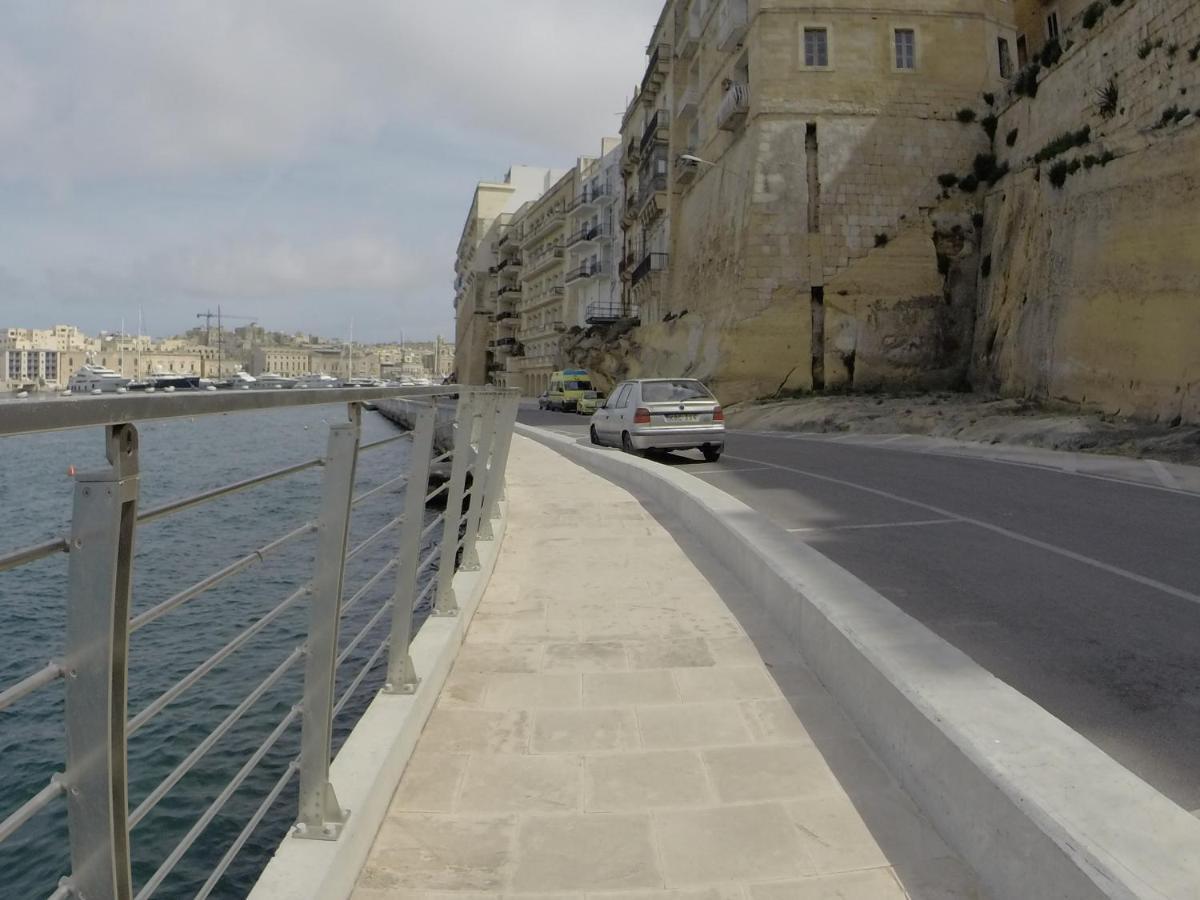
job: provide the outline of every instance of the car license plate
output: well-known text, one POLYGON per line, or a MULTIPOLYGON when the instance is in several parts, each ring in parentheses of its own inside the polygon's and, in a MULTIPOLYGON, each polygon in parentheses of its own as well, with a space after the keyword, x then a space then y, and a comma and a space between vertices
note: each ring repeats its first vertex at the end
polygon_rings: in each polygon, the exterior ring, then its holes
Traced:
POLYGON ((698 423, 700 418, 698 414, 674 414, 668 418, 674 423, 698 423))

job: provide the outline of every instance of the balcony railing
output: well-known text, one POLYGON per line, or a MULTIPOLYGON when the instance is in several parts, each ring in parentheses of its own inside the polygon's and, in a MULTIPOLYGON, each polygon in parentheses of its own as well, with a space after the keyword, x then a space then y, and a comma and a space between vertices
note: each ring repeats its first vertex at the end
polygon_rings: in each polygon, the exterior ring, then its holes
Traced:
POLYGON ((750 107, 750 93, 748 85, 733 81, 725 91, 718 109, 717 120, 718 128, 722 130, 735 131, 745 123, 750 107))
POLYGON ((699 107, 700 93, 699 88, 693 87, 687 87, 680 96, 677 111, 677 118, 680 120, 691 119, 696 115, 699 107))
MULTIPOLYGON (((42 569, 65 557, 62 656, 0 690, 4 724, 16 724, 27 703, 42 709, 30 727, 65 733, 63 769, 0 822, 0 844, 41 816, 62 816, 64 842, 45 842, 47 854, 68 856, 70 869, 53 898, 149 898, 171 877, 161 895, 208 897, 286 788, 298 779, 293 836, 337 842, 347 813, 338 803, 330 779, 333 733, 354 726, 364 704, 356 702, 368 688, 401 695, 418 689, 410 648, 417 609, 452 616, 457 610, 452 580, 456 569, 478 566, 477 541, 490 539, 502 486, 518 399, 513 392, 444 387, 237 391, 192 395, 126 396, 13 404, 0 419, 0 437, 93 428, 104 464, 74 476, 69 531, 34 546, 0 552, 0 573, 36 564, 42 569), (141 499, 139 430, 145 421, 277 410, 334 403, 323 455, 144 508, 141 499), (171 595, 137 603, 132 587, 150 561, 134 552, 141 532, 185 511, 281 483, 296 498, 296 476, 321 473, 316 514, 277 523, 285 533, 268 539, 243 535, 242 555, 233 560, 211 531, 172 521, 189 539, 178 552, 198 562, 208 554, 221 566, 195 582, 170 585, 171 595), (215 607, 212 654, 161 690, 131 716, 129 698, 148 694, 145 684, 129 689, 130 659, 150 647, 191 647, 207 654, 201 604, 216 604, 212 589, 271 565, 263 584, 242 588, 237 609, 215 607), (363 443, 363 405, 394 398, 414 401, 415 429, 363 443), (130 810, 130 787, 158 780, 128 749, 137 734, 163 748, 155 752, 173 768, 130 810), (244 606, 278 583, 281 559, 304 569, 282 589, 292 591, 246 621, 244 606), (174 843, 169 853, 134 872, 131 859, 152 831, 174 843), (225 661, 249 656, 261 670, 232 697, 225 661), (359 483, 363 457, 390 448, 393 454, 371 486, 359 483), (457 397, 453 424, 443 422, 440 456, 437 400, 457 397), (229 733, 219 752, 228 765, 218 794, 211 749, 229 733), (187 708, 188 728, 156 718, 170 707, 187 708), (195 847, 226 852, 197 873, 195 847), (383 563, 347 598, 348 564, 354 559, 354 580, 383 563), (430 491, 431 470, 449 464, 449 480, 430 491), (201 791, 171 791, 191 773, 201 791), (195 823, 175 840, 185 814, 195 823), (444 513, 427 509, 441 497, 444 513), (272 642, 250 643, 262 631, 272 642), (175 871, 186 855, 190 867, 175 871)), ((273 510, 246 520, 276 524, 278 505, 264 501, 273 510)), ((5 896, 31 896, 11 885, 7 868, 5 896)))
POLYGON ((625 320, 632 320, 641 322, 637 305, 627 306, 619 303, 605 302, 598 302, 587 305, 585 319, 588 324, 595 325, 606 325, 625 320))
POLYGON ((640 92, 644 99, 648 99, 649 95, 660 87, 665 79, 669 68, 671 48, 669 44, 659 42, 651 51, 647 69, 642 82, 640 92))
POLYGON ((641 179, 639 190, 638 201, 636 206, 639 215, 643 215, 651 203, 655 203, 657 211, 661 212, 664 204, 667 187, 667 177, 665 173, 660 173, 648 178, 641 179))
POLYGON ((564 248, 557 244, 551 244, 536 253, 529 256, 526 261, 527 278, 531 278, 536 276, 564 258, 564 248))
POLYGON ((640 149, 642 157, 644 158, 650 145, 656 142, 665 143, 669 141, 670 112, 665 109, 658 109, 648 122, 640 141, 640 149))
POLYGON ((569 285, 578 281, 589 278, 608 274, 608 266, 602 261, 599 260, 593 263, 585 263, 569 271, 565 277, 565 283, 569 285))
POLYGON ((603 223, 595 223, 597 224, 585 225, 575 232, 566 240, 565 245, 568 249, 579 245, 593 242, 608 236, 609 230, 607 226, 603 223))
POLYGON ((663 252, 652 252, 647 254, 633 271, 631 278, 631 286, 635 286, 652 274, 663 271, 667 268, 668 254, 663 252))

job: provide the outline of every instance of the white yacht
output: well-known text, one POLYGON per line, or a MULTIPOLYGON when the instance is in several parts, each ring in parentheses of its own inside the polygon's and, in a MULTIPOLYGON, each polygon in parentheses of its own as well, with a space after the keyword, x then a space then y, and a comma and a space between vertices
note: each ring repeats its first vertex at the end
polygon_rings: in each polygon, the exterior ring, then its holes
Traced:
POLYGON ((317 374, 310 374, 302 376, 295 382, 295 387, 299 389, 335 388, 341 386, 340 380, 333 376, 323 373, 317 374))
POLYGON ((252 380, 251 387, 257 389, 286 389, 295 387, 297 384, 297 379, 280 375, 275 373, 263 373, 252 380))
POLYGON ((231 386, 235 389, 250 389, 256 386, 258 379, 243 370, 239 370, 233 374, 231 381, 231 386))
POLYGON ((86 393, 125 392, 131 380, 120 375, 116 372, 102 366, 89 363, 81 367, 70 379, 68 383, 68 389, 74 392, 86 393))

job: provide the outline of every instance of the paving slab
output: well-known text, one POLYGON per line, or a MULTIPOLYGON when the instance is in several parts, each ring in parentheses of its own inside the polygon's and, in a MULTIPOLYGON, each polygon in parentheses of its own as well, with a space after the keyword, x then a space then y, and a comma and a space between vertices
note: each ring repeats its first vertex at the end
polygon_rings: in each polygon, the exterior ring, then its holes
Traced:
POLYGON ((450 677, 404 775, 354 893, 356 900, 817 900, 828 898, 947 900, 982 898, 972 874, 959 862, 874 757, 824 688, 765 623, 745 614, 754 598, 730 595, 728 579, 702 574, 669 532, 628 493, 531 441, 515 437, 508 480, 509 520, 503 550, 450 677))

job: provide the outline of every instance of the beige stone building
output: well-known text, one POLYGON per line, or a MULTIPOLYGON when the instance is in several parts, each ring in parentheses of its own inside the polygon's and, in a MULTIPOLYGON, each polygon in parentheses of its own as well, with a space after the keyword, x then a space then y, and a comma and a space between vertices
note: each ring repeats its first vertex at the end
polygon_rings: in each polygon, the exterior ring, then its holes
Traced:
POLYGON ((493 317, 497 309, 498 277, 502 273, 496 271, 500 239, 507 230, 517 209, 527 202, 537 199, 562 177, 564 171, 514 165, 501 182, 480 182, 476 187, 460 238, 455 265, 455 314, 456 320, 455 351, 457 382, 464 384, 484 384, 503 368, 488 351, 494 349, 495 322, 493 317))
POLYGON ((935 332, 946 329, 931 215, 941 199, 940 173, 969 173, 975 155, 988 152, 991 140, 977 122, 989 112, 983 95, 1002 92, 1015 44, 1011 5, 1003 0, 939 0, 901 5, 855 0, 820 10, 797 0, 669 0, 649 39, 646 71, 622 125, 625 212, 624 303, 641 318, 626 355, 583 345, 571 349, 572 361, 616 378, 639 374, 692 374, 711 380, 730 401, 792 388, 910 379, 934 371, 943 382, 962 377, 944 367, 935 332), (876 275, 867 291, 854 283, 854 271, 886 250, 891 258, 881 293, 876 275), (914 341, 893 333, 898 321, 913 321, 920 336, 914 341))
POLYGON ((268 373, 289 377, 295 377, 309 373, 311 370, 309 349, 304 347, 258 347, 253 350, 249 371, 251 375, 256 376, 268 373))

